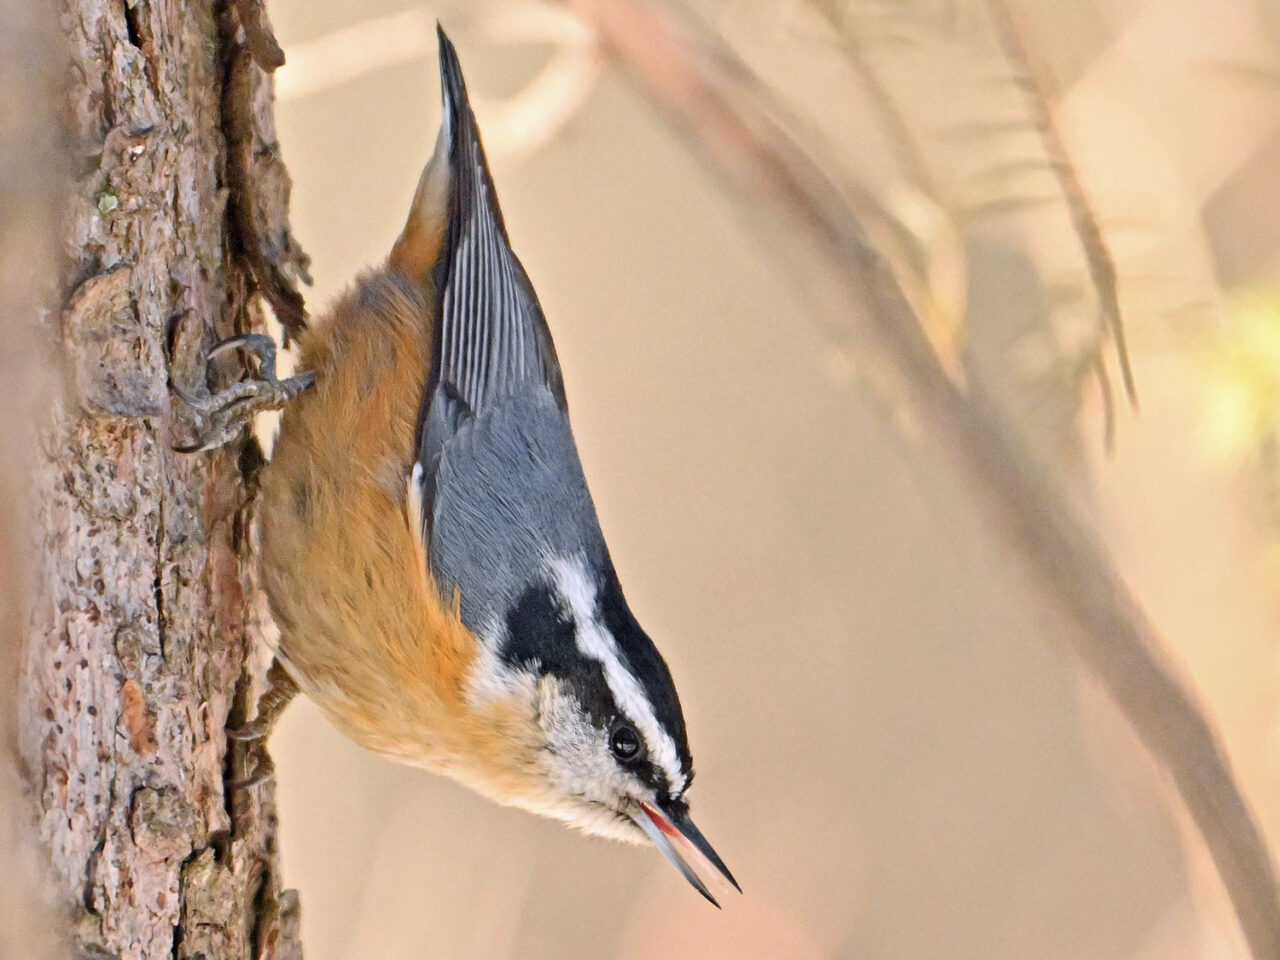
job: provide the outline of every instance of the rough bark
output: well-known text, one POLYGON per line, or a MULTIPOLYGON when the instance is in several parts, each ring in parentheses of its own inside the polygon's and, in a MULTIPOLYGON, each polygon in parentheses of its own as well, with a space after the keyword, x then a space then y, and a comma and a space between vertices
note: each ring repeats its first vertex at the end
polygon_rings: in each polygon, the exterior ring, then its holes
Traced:
POLYGON ((32 326, 55 269, 55 234, 65 182, 56 106, 61 76, 57 24, 52 7, 23 0, 0 0, 0 145, 0 381, 5 387, 5 400, 0 409, 0 865, 0 960, 51 960, 66 953, 55 934, 51 908, 42 888, 40 852, 32 842, 27 809, 16 764, 15 687, 28 584, 24 464, 29 458, 34 438, 33 419, 49 380, 32 326))
POLYGON ((248 444, 197 457, 174 453, 170 446, 185 439, 181 405, 170 399, 169 378, 197 394, 209 387, 202 352, 214 340, 261 324, 260 293, 288 323, 302 322, 302 302, 290 279, 306 269, 287 227, 288 181, 275 144, 269 77, 252 59, 255 52, 275 66, 261 4, 178 0, 62 0, 59 19, 67 42, 69 151, 75 169, 62 230, 64 265, 47 331, 65 388, 31 457, 36 536, 33 596, 22 663, 19 745, 56 891, 79 955, 128 958, 232 958, 297 956, 296 902, 278 883, 272 784, 235 789, 250 765, 241 750, 229 750, 225 729, 243 721, 259 662, 247 530, 256 446, 248 444))

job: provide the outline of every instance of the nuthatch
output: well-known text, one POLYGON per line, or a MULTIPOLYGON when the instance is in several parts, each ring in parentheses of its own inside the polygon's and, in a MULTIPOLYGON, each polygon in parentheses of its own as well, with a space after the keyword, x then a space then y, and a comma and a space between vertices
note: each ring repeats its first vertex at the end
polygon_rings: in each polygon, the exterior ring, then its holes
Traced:
POLYGON ((264 337, 240 337, 219 347, 251 347, 263 357, 263 379, 237 384, 240 407, 288 404, 271 460, 263 470, 259 505, 262 579, 280 635, 271 680, 251 734, 264 734, 295 687, 306 693, 342 732, 366 747, 400 761, 449 775, 490 798, 565 821, 589 833, 638 842, 647 837, 714 904, 701 873, 738 885, 690 818, 687 797, 694 774, 681 706, 667 665, 628 607, 600 527, 570 427, 560 366, 539 301, 509 242, 455 50, 439 31, 444 114, 435 150, 420 179, 406 225, 384 266, 359 278, 327 317, 300 336, 302 377, 276 382, 264 337))

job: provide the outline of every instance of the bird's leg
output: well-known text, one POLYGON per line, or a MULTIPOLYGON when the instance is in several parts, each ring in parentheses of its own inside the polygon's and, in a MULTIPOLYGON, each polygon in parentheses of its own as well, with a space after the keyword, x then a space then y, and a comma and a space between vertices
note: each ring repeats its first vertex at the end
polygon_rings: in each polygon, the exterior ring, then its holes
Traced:
POLYGON ((252 770, 244 777, 231 782, 231 787, 237 790, 247 790, 274 777, 274 765, 265 748, 265 742, 282 712, 298 692, 298 687, 283 666, 280 660, 276 657, 268 670, 265 688, 258 700, 254 719, 240 727, 228 730, 227 735, 230 740, 243 745, 244 756, 253 758, 252 770))
POLYGON ((270 733, 283 710, 298 692, 298 687, 279 659, 274 658, 266 676, 266 687, 258 699, 254 719, 245 725, 228 731, 228 738, 239 741, 264 740, 270 733))
POLYGON ((231 349, 241 349, 255 358, 257 365, 257 377, 242 380, 217 393, 206 396, 195 396, 173 382, 173 389, 198 416, 197 437, 192 443, 173 447, 180 452, 198 452, 216 448, 230 441, 257 412, 279 409, 315 383, 314 372, 307 372, 281 380, 275 375, 276 345, 270 337, 262 334, 243 334, 226 339, 215 345, 205 356, 208 361, 231 349))

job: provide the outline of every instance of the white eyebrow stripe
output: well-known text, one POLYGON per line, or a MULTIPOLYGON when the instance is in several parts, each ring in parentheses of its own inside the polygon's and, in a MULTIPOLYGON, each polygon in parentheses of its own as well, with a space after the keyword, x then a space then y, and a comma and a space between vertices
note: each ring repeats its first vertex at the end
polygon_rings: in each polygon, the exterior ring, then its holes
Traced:
POLYGON ((615 639, 596 617, 596 589, 587 574, 582 557, 557 557, 550 560, 550 566, 558 592, 568 604, 576 625, 576 641, 580 652, 602 664, 605 678, 616 703, 635 723, 650 748, 651 755, 666 774, 671 796, 679 796, 687 783, 674 741, 658 721, 651 704, 635 676, 624 665, 615 639))

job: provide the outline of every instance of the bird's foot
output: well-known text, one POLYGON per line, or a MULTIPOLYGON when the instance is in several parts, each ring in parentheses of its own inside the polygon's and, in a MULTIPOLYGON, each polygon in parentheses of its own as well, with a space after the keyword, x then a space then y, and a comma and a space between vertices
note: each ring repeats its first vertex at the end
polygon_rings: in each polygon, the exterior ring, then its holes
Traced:
POLYGON ((227 731, 227 737, 235 744, 236 769, 248 771, 228 782, 232 790, 245 791, 275 778, 275 766, 266 748, 266 740, 284 709, 298 692, 298 688, 278 658, 273 660, 266 677, 266 685, 257 702, 255 718, 251 721, 227 731))
POLYGON ((262 334, 243 334, 223 340, 207 352, 206 359, 211 360, 223 353, 235 349, 242 349, 257 361, 257 377, 242 380, 219 392, 198 397, 173 382, 174 392, 195 412, 197 423, 194 440, 188 444, 173 446, 177 452, 192 453, 214 449, 228 443, 258 412, 280 409, 315 383, 314 372, 307 372, 281 380, 276 377, 276 345, 270 337, 262 334))
POLYGON ((244 765, 249 770, 245 775, 229 780, 226 785, 232 790, 238 792, 250 790, 275 779, 275 765, 261 741, 256 741, 245 746, 249 748, 244 751, 244 765))
POLYGON ((254 719, 239 727, 227 729, 228 739, 240 742, 266 740, 282 712, 298 692, 298 687, 278 658, 272 661, 266 676, 265 688, 258 699, 254 719))

